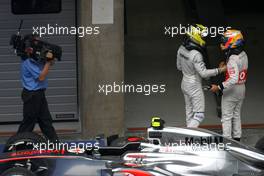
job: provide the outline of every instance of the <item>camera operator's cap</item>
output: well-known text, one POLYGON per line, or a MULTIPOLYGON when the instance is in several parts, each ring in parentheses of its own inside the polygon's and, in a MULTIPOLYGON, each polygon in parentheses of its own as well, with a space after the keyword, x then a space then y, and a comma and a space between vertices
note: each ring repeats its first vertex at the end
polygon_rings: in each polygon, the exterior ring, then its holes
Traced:
POLYGON ((204 36, 205 38, 208 34, 208 31, 206 27, 200 24, 196 24, 195 26, 191 25, 190 27, 192 27, 186 32, 188 33, 186 33, 189 38, 194 42, 203 47, 206 43, 203 39, 204 36))

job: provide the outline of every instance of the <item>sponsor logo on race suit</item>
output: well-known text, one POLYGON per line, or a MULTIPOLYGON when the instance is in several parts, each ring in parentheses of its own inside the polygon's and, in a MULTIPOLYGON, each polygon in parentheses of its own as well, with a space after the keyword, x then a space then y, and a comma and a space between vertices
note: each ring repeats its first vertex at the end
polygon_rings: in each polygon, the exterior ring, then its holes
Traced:
MULTIPOLYGON (((247 69, 242 69, 244 70, 239 71, 239 78, 237 84, 242 84, 246 82, 247 78, 247 69)), ((225 80, 228 80, 230 77, 230 75, 235 74, 235 71, 233 67, 231 69, 230 67, 226 73, 226 77, 225 80)))

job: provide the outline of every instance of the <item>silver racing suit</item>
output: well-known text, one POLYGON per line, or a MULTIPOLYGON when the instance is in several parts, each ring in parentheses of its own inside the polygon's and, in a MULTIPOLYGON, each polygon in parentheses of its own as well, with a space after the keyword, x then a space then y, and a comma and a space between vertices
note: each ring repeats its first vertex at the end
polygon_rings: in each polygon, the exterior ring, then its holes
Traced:
POLYGON ((242 104, 245 97, 245 83, 247 78, 248 60, 247 54, 243 50, 240 54, 236 55, 231 55, 228 60, 227 65, 227 69, 226 78, 223 83, 218 86, 223 91, 222 102, 222 120, 223 136, 231 138, 240 138, 242 133, 241 130, 241 116, 240 118, 242 104))
POLYGON ((207 69, 203 60, 203 56, 199 51, 195 50, 187 50, 184 46, 180 46, 178 50, 177 57, 177 66, 178 70, 182 71, 183 76, 181 86, 182 91, 184 95, 185 102, 186 116, 186 121, 187 127, 198 127, 204 118, 205 106, 205 102, 204 93, 202 87, 202 78, 208 78, 216 75, 220 73, 220 69, 207 69))

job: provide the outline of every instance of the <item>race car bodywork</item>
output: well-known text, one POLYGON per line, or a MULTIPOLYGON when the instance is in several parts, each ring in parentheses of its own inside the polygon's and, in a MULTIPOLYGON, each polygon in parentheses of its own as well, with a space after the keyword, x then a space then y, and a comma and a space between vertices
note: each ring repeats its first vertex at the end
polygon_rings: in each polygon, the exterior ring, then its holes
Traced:
POLYGON ((139 168, 153 175, 162 175, 170 176, 174 175, 203 176, 208 175, 223 176, 221 175, 230 176, 237 175, 241 176, 256 175, 264 175, 263 168, 264 170, 264 154, 256 149, 226 138, 220 135, 210 131, 202 129, 178 128, 172 127, 168 127, 160 130, 149 128, 148 133, 149 144, 141 143, 142 148, 140 152, 131 152, 124 155, 123 160, 127 163, 133 163, 133 167, 139 169, 139 168))
POLYGON ((12 155, 8 153, 4 154, 0 160, 0 164, 9 167, 1 171, 16 167, 23 167, 30 168, 28 164, 21 164, 21 161, 27 161, 32 160, 36 161, 43 160, 47 163, 53 162, 51 169, 47 164, 42 169, 51 170, 49 175, 59 176, 62 175, 76 175, 80 176, 85 175, 99 175, 140 176, 175 176, 180 175, 187 176, 205 176, 209 175, 222 176, 257 176, 264 175, 264 156, 263 152, 255 148, 244 145, 242 143, 228 139, 216 133, 207 130, 201 129, 170 127, 166 127, 161 129, 148 128, 147 135, 147 141, 138 141, 134 138, 129 140, 118 141, 121 143, 115 143, 116 146, 110 146, 100 147, 96 154, 88 152, 82 155, 65 154, 59 153, 30 155, 12 155))
MULTIPOLYGON (((65 156, 59 154, 55 155, 42 155, 33 155, 31 156, 27 155, 23 155, 15 157, 10 158, 10 156, 4 159, 1 159, 1 176, 10 176, 6 173, 10 168, 13 169, 23 167, 27 169, 35 175, 52 176, 85 176, 89 175, 94 176, 106 176, 110 175, 107 170, 110 170, 106 166, 106 160, 100 160, 92 159, 87 157, 81 156, 67 155, 69 156, 63 155, 65 156), (39 164, 38 168, 31 168, 38 164, 39 164)), ((23 174, 21 172, 21 176, 26 176, 31 174, 23 174)))

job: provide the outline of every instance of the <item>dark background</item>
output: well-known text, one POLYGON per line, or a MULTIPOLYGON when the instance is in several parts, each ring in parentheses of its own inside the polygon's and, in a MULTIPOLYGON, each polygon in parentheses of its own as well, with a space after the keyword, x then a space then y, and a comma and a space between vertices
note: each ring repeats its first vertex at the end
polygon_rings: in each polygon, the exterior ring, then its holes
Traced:
MULTIPOLYGON (((246 49, 249 59, 249 72, 247 84, 247 91, 242 114, 242 120, 243 124, 260 124, 264 123, 264 112, 262 109, 264 96, 263 92, 264 88, 263 78, 264 58, 263 53, 264 49, 263 42, 264 39, 263 30, 264 13, 260 1, 254 0, 249 1, 205 0, 165 0, 161 1, 145 0, 125 0, 125 80, 127 84, 166 84, 166 94, 154 94, 147 96, 140 94, 125 94, 125 121, 127 127, 147 127, 151 116, 157 115, 164 118, 169 125, 173 125, 180 126, 185 124, 185 116, 184 101, 180 87, 181 79, 181 74, 176 68, 176 52, 182 41, 182 36, 177 36, 173 38, 164 35, 164 26, 179 26, 179 24, 186 25, 194 23, 200 23, 209 26, 230 26, 234 28, 242 30, 246 43, 246 49)), ((221 124, 216 112, 216 103, 212 93, 206 91, 206 118, 201 125, 212 125, 221 124)), ((223 57, 219 47, 217 38, 207 39, 209 60, 212 67, 216 66, 223 57)))

